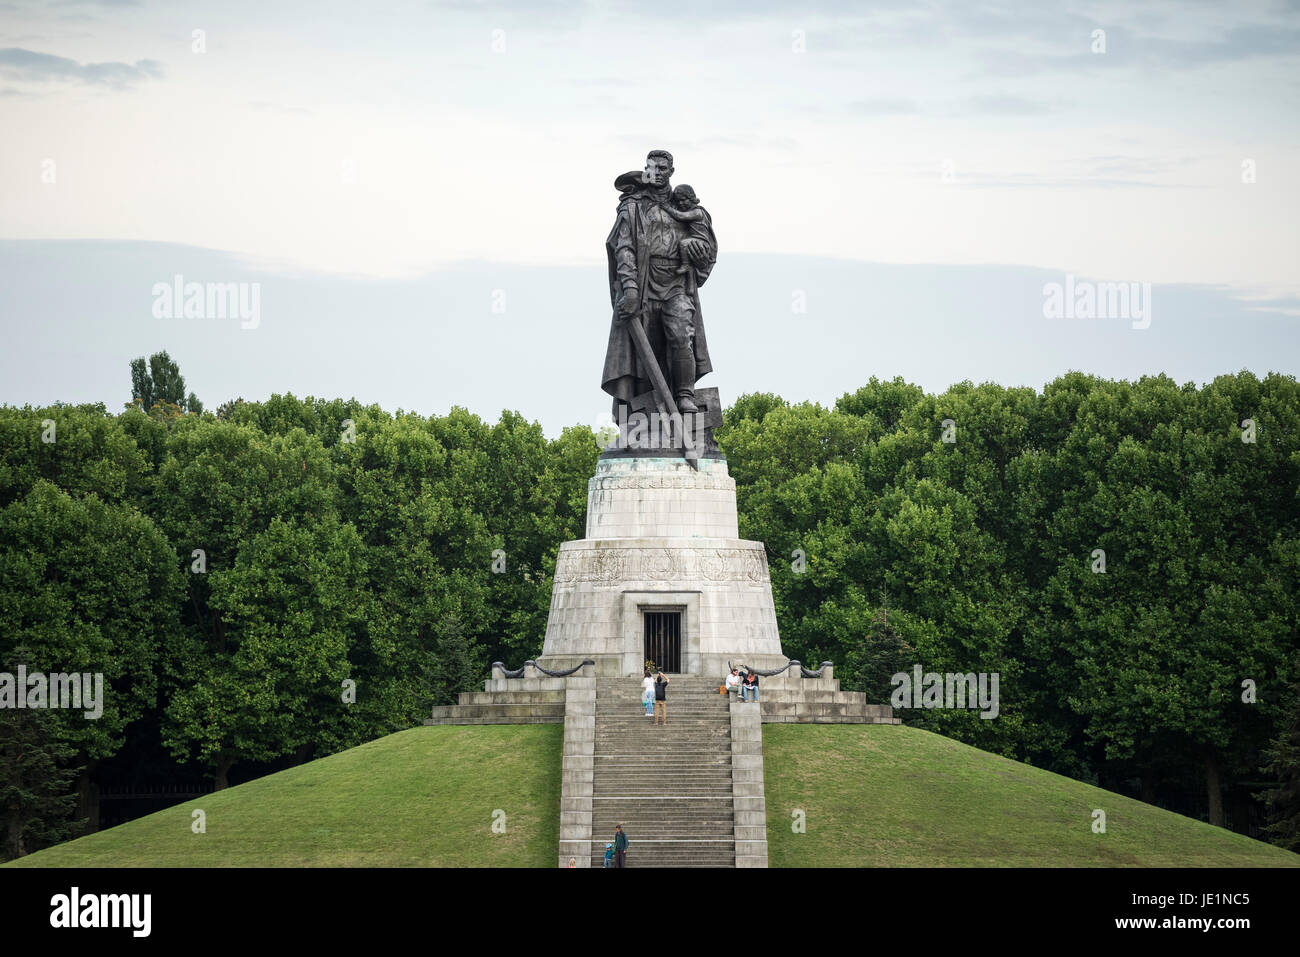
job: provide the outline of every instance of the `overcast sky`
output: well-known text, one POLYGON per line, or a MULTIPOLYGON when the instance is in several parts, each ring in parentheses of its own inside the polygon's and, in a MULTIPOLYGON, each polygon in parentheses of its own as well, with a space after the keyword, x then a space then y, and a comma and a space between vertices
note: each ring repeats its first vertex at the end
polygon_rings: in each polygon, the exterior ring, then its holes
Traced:
MULTIPOLYGON (((501 322, 489 310, 490 295, 547 266, 597 286, 579 296, 598 364, 609 317, 601 266, 614 205, 613 176, 640 166, 649 147, 674 151, 678 181, 692 184, 713 217, 721 245, 720 264, 704 294, 704 311, 721 330, 748 322, 719 308, 750 295, 727 284, 755 281, 739 255, 781 275, 783 258, 848 264, 807 295, 842 309, 840 346, 879 374, 907 365, 879 355, 880 326, 964 321, 922 294, 878 310, 887 276, 852 264, 999 265, 1063 281, 1065 274, 1156 284, 1156 324, 1162 321, 1160 290, 1199 285, 1208 303, 1251 302, 1300 323, 1300 3, 879 3, 739 1, 703 5, 555 0, 424 3, 80 2, 0 3, 0 224, 5 274, 17 282, 26 256, 53 257, 54 272, 86 295, 81 308, 93 319, 104 263, 77 244, 33 245, 34 240, 142 241, 141 283, 167 280, 189 262, 187 246, 220 252, 194 280, 219 282, 258 277, 410 282, 437 276, 463 283, 474 310, 454 316, 424 299, 407 303, 419 314, 381 319, 469 349, 500 350, 501 322)), ((86 384, 60 366, 58 329, 40 354, 9 357, 0 402, 73 398, 86 384)), ((214 368, 207 401, 301 389, 298 370, 269 369, 265 381, 214 368)), ((283 294, 259 331, 220 326, 254 354, 268 324, 310 329, 311 316, 291 312, 306 296, 283 294)), ((150 289, 137 293, 148 328, 123 349, 165 347, 178 330, 149 316, 150 289)), ((1198 339, 1179 350, 1235 369, 1257 355, 1198 339)), ((795 280, 771 285, 772 337, 806 320, 789 318, 795 280)), ((356 396, 395 405, 392 384, 381 369, 355 370, 356 396)), ((1026 349, 1022 336, 1012 375, 1037 385, 1060 364, 1026 349)), ((1269 342, 1272 368, 1295 373, 1295 325, 1280 325, 1269 342)), ((596 381, 558 345, 541 357, 555 373, 596 381)), ((12 284, 0 307, 10 345, 17 326, 50 318, 18 313, 12 284)), ((495 375, 517 381, 537 357, 506 350, 495 375)), ((1009 379, 1005 360, 972 367, 969 377, 1009 379)), ((1165 370, 1182 380, 1203 373, 1174 356, 1165 370)), ((991 311, 1034 309, 1011 294, 991 311)), ((430 393, 426 412, 457 399, 441 390, 430 393)), ((331 344, 304 342, 303 367, 331 344)), ((407 301, 383 291, 371 285, 375 306, 407 301)), ((971 356, 945 356, 938 368, 963 368, 971 356)), ((1119 369, 1105 349, 1091 372, 1119 369)), ((1252 314, 1248 306, 1226 310, 1225 323, 1252 314)), ((719 375, 736 361, 714 348, 719 375)), ((1078 333, 1057 323, 1055 346, 1078 333)), ((716 384, 734 399, 736 377, 716 384)), ((177 356, 188 373, 199 357, 177 356)))

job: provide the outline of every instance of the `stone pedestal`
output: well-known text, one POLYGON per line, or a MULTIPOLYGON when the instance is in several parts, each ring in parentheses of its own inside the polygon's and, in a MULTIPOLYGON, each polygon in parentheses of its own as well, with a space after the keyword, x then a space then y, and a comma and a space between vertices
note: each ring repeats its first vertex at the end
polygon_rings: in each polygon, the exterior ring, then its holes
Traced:
POLYGON ((559 553, 541 664, 559 671, 590 657, 599 676, 640 675, 644 661, 643 612, 674 609, 682 612, 682 673, 723 677, 729 661, 766 669, 780 668, 787 660, 781 649, 763 543, 739 539, 734 482, 723 458, 701 458, 696 471, 680 457, 602 457, 589 484, 586 538, 562 544, 559 553))
POLYGON ((666 866, 713 866, 720 860, 741 867, 767 867, 762 723, 897 723, 890 707, 868 705, 863 694, 841 691, 829 662, 806 672, 782 653, 763 544, 739 538, 734 481, 720 455, 700 457, 697 471, 681 458, 606 454, 589 482, 586 538, 564 543, 559 550, 543 655, 514 679, 497 667, 481 692, 460 694, 460 704, 435 708, 427 724, 551 722, 564 724, 558 866, 598 866, 602 839, 611 839, 610 821, 626 813, 640 819, 632 839, 645 861, 666 866), (644 614, 662 611, 680 611, 680 675, 674 675, 672 739, 666 726, 647 738, 639 695, 644 653, 644 614), (780 673, 760 678, 759 703, 720 700, 715 690, 730 663, 780 673), (709 809, 724 826, 700 833, 700 808, 709 809), (592 833, 598 816, 605 830, 592 833))

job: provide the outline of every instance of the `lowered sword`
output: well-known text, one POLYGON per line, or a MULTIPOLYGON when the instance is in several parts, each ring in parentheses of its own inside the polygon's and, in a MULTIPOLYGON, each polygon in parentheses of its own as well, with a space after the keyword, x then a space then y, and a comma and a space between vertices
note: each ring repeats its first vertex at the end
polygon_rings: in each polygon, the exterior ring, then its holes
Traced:
POLYGON ((693 469, 698 470, 698 450, 693 447, 688 447, 685 441, 685 423, 678 410, 673 396, 648 340, 646 333, 641 321, 645 313, 644 302, 636 315, 623 320, 629 327, 629 334, 636 350, 638 357, 648 373, 652 386, 655 402, 660 414, 666 417, 670 423, 677 423, 682 436, 683 453, 686 461, 693 469))

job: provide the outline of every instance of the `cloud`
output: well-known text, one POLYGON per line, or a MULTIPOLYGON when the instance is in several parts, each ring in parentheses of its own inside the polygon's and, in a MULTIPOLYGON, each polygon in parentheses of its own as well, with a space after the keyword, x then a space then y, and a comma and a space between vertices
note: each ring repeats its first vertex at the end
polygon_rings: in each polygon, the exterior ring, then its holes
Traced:
POLYGON ((864 115, 887 116, 918 115, 924 112, 923 108, 917 103, 911 100, 895 98, 878 98, 853 101, 848 104, 848 109, 852 112, 864 115))
MULTIPOLYGON (((758 134, 737 133, 728 135, 718 134, 687 139, 673 138, 670 145, 662 147, 671 151, 676 155, 697 152, 705 152, 717 148, 733 148, 755 150, 778 150, 793 151, 799 148, 798 142, 792 137, 773 136, 758 134)), ((643 155, 646 149, 661 147, 654 144, 648 145, 655 137, 641 134, 613 134, 607 140, 621 147, 629 147, 643 155)))
POLYGON ((970 176, 958 175, 955 183, 961 187, 980 189, 1019 189, 1024 188, 1058 190, 1105 189, 1183 189, 1198 188, 1192 183, 1162 183, 1139 179, 1105 178, 1096 177, 1052 178, 1032 174, 1008 173, 988 176, 980 175, 970 176))
POLYGON ((312 110, 304 107, 291 106, 262 101, 250 101, 248 104, 251 109, 257 112, 265 112, 283 115, 293 115, 310 116, 315 114, 312 110))
POLYGON ((958 118, 977 115, 1018 116, 1039 116, 1059 111, 1065 104, 1059 101, 1050 102, 1002 94, 970 96, 958 102, 925 104, 911 99, 879 97, 852 101, 846 107, 849 112, 866 116, 926 116, 946 118, 958 118))
POLYGON ((960 112, 967 115, 978 114, 990 115, 1021 116, 1043 115, 1055 111, 1058 107, 1049 103, 1008 95, 981 95, 967 98, 962 104, 960 112))
POLYGON ((1227 29, 1218 34, 1191 39, 1137 32, 1116 24, 1099 22, 1092 27, 1106 30, 1106 48, 1104 53, 1091 53, 1089 32, 1076 33, 1073 38, 1073 49, 1060 52, 1025 53, 1016 49, 985 50, 979 56, 981 67, 973 76, 1032 77, 1043 73, 1098 72, 1116 67, 1135 67, 1168 70, 1189 70, 1207 66, 1278 57, 1295 58, 1300 52, 1300 29, 1279 23, 1251 23, 1227 29))
POLYGON ((71 59, 15 47, 0 49, 0 74, 19 81, 43 82, 66 80, 118 90, 126 89, 141 81, 161 77, 161 64, 153 60, 140 60, 132 64, 121 62, 81 63, 71 59))
POLYGON ((1202 64, 1232 62, 1260 57, 1281 56, 1294 56, 1300 52, 1300 29, 1273 24, 1250 24, 1230 29, 1220 38, 1187 42, 1153 37, 1135 40, 1157 65, 1172 68, 1196 67, 1202 64))

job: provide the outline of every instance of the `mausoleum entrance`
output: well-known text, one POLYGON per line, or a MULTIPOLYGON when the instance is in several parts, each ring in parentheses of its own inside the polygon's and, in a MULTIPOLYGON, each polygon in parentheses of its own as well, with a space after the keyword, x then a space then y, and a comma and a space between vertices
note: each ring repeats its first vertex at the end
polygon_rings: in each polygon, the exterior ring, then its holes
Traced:
POLYGON ((677 673, 681 672, 682 654, 682 625, 683 611, 680 607, 672 609, 647 609, 643 610, 644 658, 653 662, 658 669, 666 673, 677 673))

